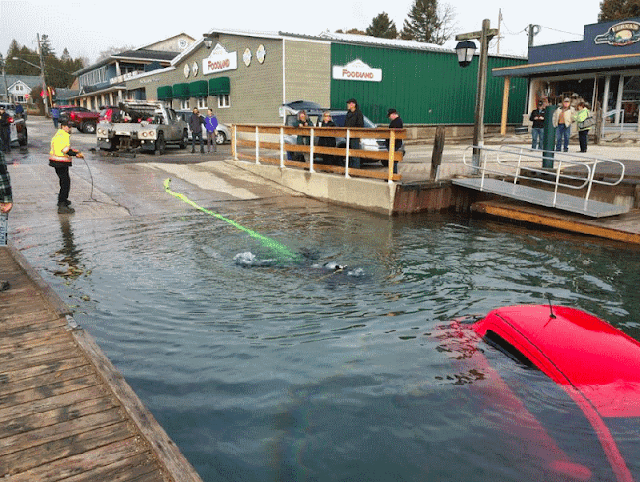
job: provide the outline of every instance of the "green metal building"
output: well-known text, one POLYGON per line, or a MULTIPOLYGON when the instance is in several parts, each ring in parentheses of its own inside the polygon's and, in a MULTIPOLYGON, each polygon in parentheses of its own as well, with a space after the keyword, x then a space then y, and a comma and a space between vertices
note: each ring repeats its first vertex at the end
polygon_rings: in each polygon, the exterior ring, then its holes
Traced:
MULTIPOLYGON (((331 64, 341 66, 358 59, 373 69, 382 69, 382 80, 372 82, 336 79, 334 75, 331 80, 331 107, 343 109, 346 100, 352 97, 357 99, 364 114, 377 124, 388 122, 386 115, 388 107, 397 108, 405 124, 474 124, 478 61, 478 55, 466 69, 459 66, 455 51, 424 43, 379 39, 354 35, 332 34, 323 34, 323 38, 331 38, 331 64)), ((500 124, 504 83, 503 79, 491 76, 491 69, 526 64, 526 58, 490 55, 488 59, 488 71, 485 116, 485 124, 500 124)), ((509 88, 508 124, 521 124, 526 105, 527 79, 512 79, 509 88)))

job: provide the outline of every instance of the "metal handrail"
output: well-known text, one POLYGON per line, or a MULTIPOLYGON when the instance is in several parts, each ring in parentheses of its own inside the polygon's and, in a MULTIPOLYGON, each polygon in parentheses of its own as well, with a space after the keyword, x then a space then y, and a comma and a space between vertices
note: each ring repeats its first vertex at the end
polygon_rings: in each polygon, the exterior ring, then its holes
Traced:
POLYGON ((470 146, 465 149, 462 162, 467 166, 472 167, 475 173, 479 173, 481 177, 480 190, 483 190, 485 177, 489 174, 503 176, 513 176, 513 185, 517 184, 519 180, 524 179, 554 186, 554 191, 553 205, 556 205, 559 187, 576 190, 586 189, 585 198, 585 209, 594 184, 610 186, 616 186, 624 179, 625 165, 619 161, 583 155, 557 152, 553 152, 554 157, 547 156, 558 164, 553 168, 538 168, 523 164, 529 162, 533 164, 540 163, 545 157, 545 151, 510 145, 503 145, 496 149, 483 146, 470 146), (620 168, 620 176, 612 181, 599 180, 594 178, 598 167, 606 163, 610 163, 620 168), (586 176, 581 176, 573 172, 562 172, 571 167, 583 167, 586 171, 586 176), (474 163, 473 155, 468 156, 470 150, 479 149, 479 162, 474 163), (522 174, 523 167, 532 174, 542 174, 542 177, 534 177, 522 174), (506 169, 502 170, 487 165, 489 161, 506 169), (553 181, 546 178, 550 174, 554 174, 553 181), (495 153, 495 159, 489 160, 491 153, 495 153), (576 180, 580 184, 575 184, 576 180))

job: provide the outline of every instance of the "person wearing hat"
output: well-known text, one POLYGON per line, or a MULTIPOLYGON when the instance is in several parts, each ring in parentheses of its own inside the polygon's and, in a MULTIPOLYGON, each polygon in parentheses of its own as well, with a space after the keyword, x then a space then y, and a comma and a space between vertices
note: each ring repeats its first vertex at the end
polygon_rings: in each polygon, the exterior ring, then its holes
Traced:
MULTIPOLYGON (((357 103, 356 99, 350 98, 347 102, 347 113, 345 119, 345 127, 364 128, 364 117, 357 103)), ((349 149, 360 149, 360 138, 350 138, 349 149)), ((360 159, 355 157, 349 157, 349 167, 360 168, 360 159)))
POLYGON ((70 132, 71 128, 67 121, 60 121, 60 128, 53 137, 51 141, 51 147, 49 159, 49 165, 54 168, 59 179, 60 189, 58 196, 58 214, 70 214, 76 211, 70 207, 71 202, 68 199, 71 184, 69 170, 72 164, 72 157, 84 158, 82 152, 71 148, 70 145, 70 132))
POLYGON ((11 148, 10 145, 10 116, 5 110, 4 106, 0 105, 0 149, 9 154, 11 148))
POLYGON ((531 149, 537 149, 542 150, 543 148, 544 125, 545 117, 545 110, 544 103, 542 100, 538 100, 537 109, 535 109, 531 112, 529 120, 533 122, 532 129, 532 144, 531 149))
MULTIPOLYGON (((397 109, 391 108, 388 111, 387 116, 390 120, 389 127, 391 129, 403 129, 403 122, 396 110, 397 109)), ((395 139, 395 151, 399 151, 402 147, 402 139, 395 139)), ((390 148, 390 140, 386 139, 385 142, 388 151, 390 148)), ((393 172, 397 174, 397 165, 394 161, 393 172)))
POLYGON ((571 106, 571 101, 568 97, 563 100, 562 104, 554 113, 552 121, 554 126, 556 129, 556 151, 564 150, 564 152, 568 152, 569 136, 570 138, 571 125, 574 119, 575 114, 573 109, 571 106))

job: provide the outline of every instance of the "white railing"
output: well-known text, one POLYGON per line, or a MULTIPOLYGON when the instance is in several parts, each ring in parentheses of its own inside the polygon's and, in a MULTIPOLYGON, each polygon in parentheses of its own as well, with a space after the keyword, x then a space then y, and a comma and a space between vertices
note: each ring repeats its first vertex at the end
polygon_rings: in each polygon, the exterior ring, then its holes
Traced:
POLYGON ((515 186, 522 180, 553 186, 553 206, 556 206, 559 189, 585 190, 584 204, 586 208, 594 184, 609 186, 616 186, 624 179, 625 166, 622 162, 614 160, 594 157, 583 154, 575 154, 535 150, 525 147, 504 145, 497 148, 470 146, 464 152, 463 161, 465 165, 471 167, 474 174, 479 174, 481 178, 480 189, 482 191, 485 179, 489 174, 493 177, 500 176, 511 179, 515 186), (480 153, 479 162, 474 163, 474 156, 469 154, 472 149, 479 149, 480 153), (540 167, 545 160, 555 166, 551 168, 540 167), (604 177, 612 180, 596 179, 596 175, 604 177))

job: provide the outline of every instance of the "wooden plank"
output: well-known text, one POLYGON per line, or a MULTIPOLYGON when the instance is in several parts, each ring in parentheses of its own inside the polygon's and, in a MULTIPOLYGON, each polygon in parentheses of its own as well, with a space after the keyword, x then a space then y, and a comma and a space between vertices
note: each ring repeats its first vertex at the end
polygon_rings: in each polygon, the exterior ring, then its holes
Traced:
POLYGON ((90 386, 97 385, 99 381, 95 374, 88 376, 82 377, 67 381, 63 384, 56 384, 48 386, 41 386, 19 392, 6 395, 0 397, 0 407, 9 407, 33 402, 47 398, 71 392, 90 386))
POLYGON ((72 344, 68 345, 57 345, 52 347, 48 347, 43 350, 49 349, 49 351, 44 353, 38 353, 31 357, 26 357, 28 356, 3 361, 0 369, 2 373, 7 373, 13 371, 44 364, 49 364, 61 362, 68 358, 81 356, 81 353, 76 346, 72 344))
POLYGON ((29 431, 35 428, 41 428, 104 411, 117 407, 116 403, 109 397, 103 396, 102 397, 81 401, 74 401, 68 405, 60 405, 50 410, 46 411, 31 413, 5 421, 6 422, 0 425, 0 439, 29 431))
POLYGON ((120 482, 127 482, 135 480, 135 482, 144 482, 165 481, 170 480, 167 475, 158 474, 157 465, 150 453, 142 453, 131 457, 119 460, 107 466, 94 468, 77 475, 64 479, 64 482, 93 482, 97 481, 120 482))
POLYGON ((472 209, 478 212, 494 216, 535 224, 542 225, 572 232, 635 244, 640 244, 640 234, 635 233, 631 233, 608 227, 602 224, 587 223, 581 220, 560 215, 556 213, 535 211, 519 206, 490 201, 473 203, 472 209))
POLYGON ((88 333, 82 330, 77 330, 72 332, 79 344, 89 356, 101 377, 108 383, 111 389, 121 402, 128 415, 136 424, 150 445, 157 453, 162 455, 162 462, 174 479, 186 482, 202 482, 199 476, 153 416, 146 408, 131 388, 124 380, 123 376, 116 370, 88 333))
POLYGON ((74 403, 80 403, 86 400, 90 400, 107 396, 110 393, 101 386, 96 384, 94 385, 86 386, 80 389, 59 394, 20 404, 8 406, 0 405, 0 422, 5 423, 9 420, 23 416, 30 413, 37 413, 49 411, 61 406, 68 406, 74 403))
POLYGON ((53 482, 73 476, 101 467, 105 467, 124 459, 127 459, 132 453, 136 453, 138 442, 135 437, 131 437, 124 440, 113 443, 71 456, 56 460, 51 462, 14 475, 6 479, 6 482, 27 482, 42 481, 53 482))
POLYGON ((92 373, 92 368, 86 359, 78 357, 66 360, 60 363, 40 365, 26 369, 8 373, 0 374, 0 395, 4 396, 9 394, 27 390, 33 388, 62 383, 73 379, 87 377, 92 373))

